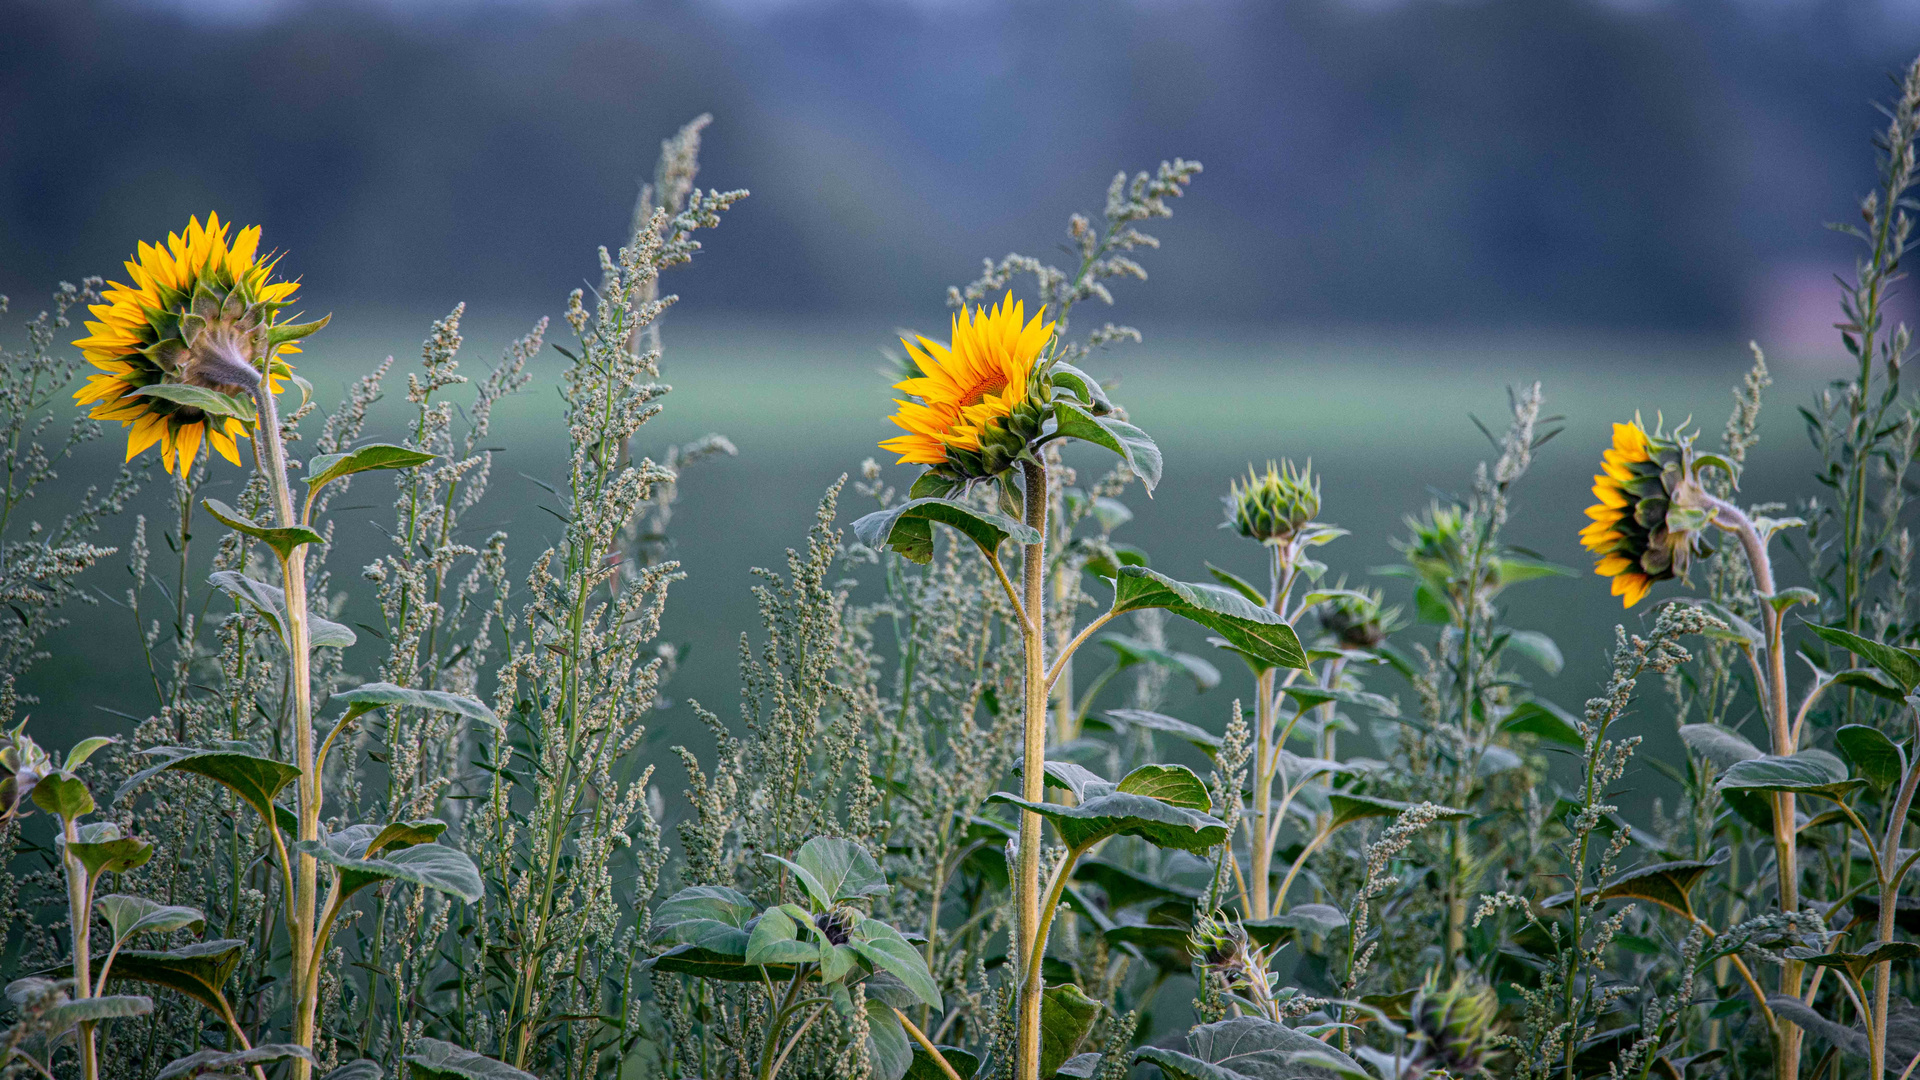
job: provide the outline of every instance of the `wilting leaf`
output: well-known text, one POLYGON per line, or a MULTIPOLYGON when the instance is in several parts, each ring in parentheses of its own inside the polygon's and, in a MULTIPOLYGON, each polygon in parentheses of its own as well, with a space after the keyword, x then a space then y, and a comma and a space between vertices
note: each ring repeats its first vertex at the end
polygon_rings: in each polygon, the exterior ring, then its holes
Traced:
POLYGON ((215 519, 241 533, 264 542, 273 549, 282 561, 288 559, 294 550, 305 544, 324 543, 324 537, 314 529, 304 526, 274 526, 262 525, 217 499, 202 499, 202 504, 215 519))
POLYGON ((274 801, 282 790, 299 776, 299 770, 291 765, 253 754, 247 749, 200 749, 164 746, 142 752, 163 759, 160 764, 148 767, 130 777, 114 794, 116 802, 147 779, 163 771, 176 770, 206 777, 228 787, 268 822, 276 822, 274 801))
MULTIPOLYGON (((284 593, 282 589, 236 571, 218 571, 209 576, 209 582, 260 614, 270 625, 283 644, 287 643, 284 593)), ((353 645, 357 639, 352 629, 309 613, 307 620, 308 639, 310 646, 344 648, 353 645)))
POLYGON ((1142 903, 1162 903, 1191 904, 1200 898, 1201 892, 1165 881, 1163 876, 1150 876, 1098 858, 1084 858, 1074 865, 1074 878, 1098 886, 1106 897, 1110 909, 1115 910, 1142 903))
POLYGON ((415 1053, 407 1055, 405 1059, 415 1080, 538 1080, 534 1075, 507 1064, 437 1039, 422 1037, 414 1041, 415 1053))
POLYGON ((1055 387, 1067 390, 1075 395, 1082 404, 1092 407, 1092 411, 1098 414, 1104 414, 1112 411, 1112 405, 1100 383, 1081 369, 1064 361, 1055 360, 1050 369, 1050 381, 1055 387))
POLYGON ((1305 669, 1308 661, 1293 630, 1273 611, 1249 602, 1237 592, 1220 586, 1179 582, 1146 567, 1124 566, 1115 582, 1114 614, 1153 607, 1168 610, 1221 634, 1234 649, 1271 667, 1305 669))
POLYGON ((104 1020, 125 1018, 150 1014, 153 1008, 152 998, 138 995, 107 995, 66 1002, 47 1008, 40 1019, 57 1034, 82 1023, 96 1023, 104 1020))
POLYGON ((1723 849, 1708 860, 1671 861, 1649 865, 1629 872, 1617 878, 1599 893, 1598 899, 1629 898, 1647 900, 1686 916, 1692 917, 1690 891, 1709 871, 1727 859, 1729 853, 1723 849))
POLYGON ((154 1080, 170 1080, 195 1077, 205 1073, 244 1071, 246 1067, 265 1062, 296 1059, 312 1063, 317 1060, 306 1047, 294 1044, 264 1044, 247 1049, 228 1051, 206 1049, 171 1061, 155 1074, 154 1080))
POLYGON ((941 498, 918 498, 865 516, 855 521, 852 527, 860 542, 872 548, 890 548, 916 563, 927 563, 933 555, 932 524, 938 522, 956 529, 989 554, 995 553, 1002 542, 1009 539, 1023 545, 1040 543, 1039 531, 1004 515, 976 509, 963 503, 941 498))
POLYGON ((1057 430, 1060 435, 1078 439, 1103 447, 1119 455, 1151 494, 1161 479, 1163 465, 1162 453, 1150 437, 1139 428, 1110 416, 1094 416, 1072 404, 1062 401, 1055 404, 1057 430))
POLYGON ((1384 696, 1374 693, 1344 688, 1333 688, 1307 685, 1281 687, 1281 692, 1293 700, 1300 711, 1304 712, 1330 702, 1335 702, 1362 707, 1388 718, 1397 718, 1400 714, 1398 703, 1384 696))

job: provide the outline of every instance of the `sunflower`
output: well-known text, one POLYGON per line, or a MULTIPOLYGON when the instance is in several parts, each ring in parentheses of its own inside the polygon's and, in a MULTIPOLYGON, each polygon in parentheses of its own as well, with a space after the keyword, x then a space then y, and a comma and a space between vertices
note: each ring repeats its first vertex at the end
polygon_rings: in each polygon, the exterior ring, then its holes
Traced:
POLYGON ((1679 434, 1648 433, 1637 418, 1635 422, 1614 424, 1612 446, 1604 452, 1602 468, 1592 490, 1599 502, 1585 511, 1592 520, 1581 532, 1583 546, 1597 555, 1596 573, 1613 579, 1612 592, 1629 607, 1642 600, 1655 582, 1686 577, 1692 556, 1705 553, 1701 532, 1713 519, 1712 504, 1695 478, 1691 440, 1679 434))
POLYGON ((194 217, 183 233, 169 234, 165 245, 141 243, 134 258, 124 263, 132 284, 110 283, 86 326, 91 334, 73 343, 98 370, 74 396, 78 405, 92 405, 91 418, 119 421, 128 430, 127 461, 158 443, 166 470, 184 475, 204 442, 232 463, 241 464, 234 439, 250 436, 254 425, 250 396, 264 373, 276 395, 293 370, 275 355, 299 351, 294 343, 326 322, 294 325, 276 320, 299 286, 297 282, 272 279, 276 256, 259 254, 260 227, 244 228, 229 242, 229 226, 212 213, 204 226, 194 217), (212 407, 240 415, 207 411, 212 407))
POLYGON ((900 454, 899 462, 930 465, 959 479, 978 479, 1004 471, 1039 433, 1049 396, 1035 370, 1056 326, 1044 320, 1044 307, 1029 320, 1009 292, 995 308, 963 308, 953 319, 950 345, 943 345, 924 337, 902 343, 922 374, 894 385, 913 400, 896 400, 899 409, 890 419, 907 433, 880 442, 880 448, 900 454))

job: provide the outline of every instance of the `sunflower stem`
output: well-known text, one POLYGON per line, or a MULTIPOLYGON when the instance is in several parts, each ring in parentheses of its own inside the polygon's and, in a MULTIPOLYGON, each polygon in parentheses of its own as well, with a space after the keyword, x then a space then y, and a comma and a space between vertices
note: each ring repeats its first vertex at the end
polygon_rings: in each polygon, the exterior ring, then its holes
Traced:
MULTIPOLYGON (((308 610, 304 569, 304 547, 295 547, 281 562, 284 596, 297 779, 299 841, 317 841, 320 806, 320 779, 315 768, 315 750, 312 713, 308 610)), ((293 1042, 313 1050, 317 1009, 317 980, 313 976, 316 966, 317 862, 310 854, 295 854, 294 888, 287 914, 294 993, 293 1042)), ((284 528, 297 524, 280 424, 270 379, 262 378, 253 389, 259 415, 255 436, 263 455, 260 464, 272 496, 277 524, 284 528)), ((292 1080, 309 1080, 311 1063, 297 1058, 293 1063, 292 1080)))
MULTIPOLYGON (((1048 731, 1047 676, 1044 658, 1044 592, 1048 478, 1044 463, 1023 459, 1024 522, 1038 533, 1041 541, 1023 547, 1023 584, 1022 626, 1025 660, 1025 717, 1022 797, 1034 804, 1044 799, 1045 750, 1048 731)), ((1040 874, 1042 818, 1029 809, 1022 813, 1019 847, 1018 916, 1020 970, 1029 974, 1019 984, 1017 1030, 1018 1080, 1039 1080, 1042 994, 1044 986, 1040 958, 1046 943, 1041 939, 1040 874)))

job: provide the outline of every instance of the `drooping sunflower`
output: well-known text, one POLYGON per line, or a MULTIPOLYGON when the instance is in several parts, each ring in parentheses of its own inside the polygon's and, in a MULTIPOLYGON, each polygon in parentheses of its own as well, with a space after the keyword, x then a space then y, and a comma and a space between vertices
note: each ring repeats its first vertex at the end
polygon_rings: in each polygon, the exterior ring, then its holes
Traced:
POLYGON ((915 341, 901 340, 921 374, 894 385, 914 400, 896 400, 899 409, 890 419, 907 433, 880 442, 880 448, 900 454, 899 462, 932 466, 958 481, 992 477, 1006 470, 1041 430, 1049 400, 1048 386, 1035 372, 1056 325, 1045 321, 1045 308, 1026 320, 1023 305, 1007 294, 995 308, 964 308, 953 317, 950 344, 944 345, 922 336, 915 341))
POLYGON ((91 418, 119 421, 128 431, 127 461, 158 443, 166 470, 185 474, 204 442, 232 463, 241 464, 234 440, 251 436, 254 424, 249 397, 264 376, 276 395, 293 370, 278 356, 299 351, 296 342, 326 322, 287 324, 277 319, 298 288, 298 282, 273 279, 276 255, 259 253, 260 227, 243 228, 229 241, 230 225, 211 213, 204 226, 193 217, 183 233, 170 233, 164 245, 139 243, 136 255, 124 264, 131 284, 109 283, 87 326, 90 335, 73 343, 98 370, 74 396, 78 405, 92 405, 91 418), (207 411, 223 402, 179 387, 214 391, 233 400, 233 416, 207 411))
POLYGON ((1696 478, 1690 439, 1678 433, 1647 432, 1638 419, 1631 423, 1614 423, 1612 446, 1603 453, 1602 472, 1594 477, 1593 493, 1599 501, 1585 512, 1592 520, 1581 532, 1583 546, 1597 555, 1596 573, 1613 579, 1612 591, 1628 608, 1642 600, 1655 582, 1686 577, 1692 557, 1706 552, 1702 532, 1714 519, 1713 503, 1696 478))

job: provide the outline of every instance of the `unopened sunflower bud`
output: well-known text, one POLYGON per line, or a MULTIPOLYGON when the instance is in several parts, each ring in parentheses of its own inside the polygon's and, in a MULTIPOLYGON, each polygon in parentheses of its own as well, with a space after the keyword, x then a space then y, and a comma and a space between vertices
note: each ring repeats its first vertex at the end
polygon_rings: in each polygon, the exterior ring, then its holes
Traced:
POLYGON ((1384 594, 1376 589, 1359 589, 1349 594, 1337 595, 1320 608, 1320 620, 1324 629, 1335 637, 1343 647, 1353 649, 1370 650, 1381 644, 1399 621, 1400 609, 1383 607, 1384 594))
POLYGON ((1298 535, 1318 514, 1320 507, 1319 483, 1311 476, 1311 464, 1297 471, 1291 462, 1270 463, 1263 475, 1250 468, 1245 482, 1233 481, 1224 501, 1228 518, 1223 527, 1231 526, 1243 536, 1268 544, 1283 544, 1298 535))

